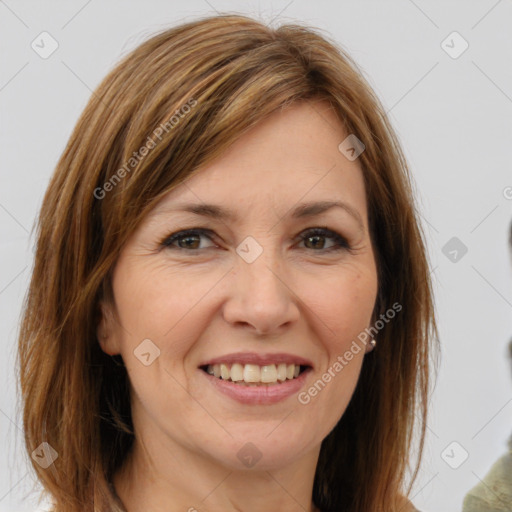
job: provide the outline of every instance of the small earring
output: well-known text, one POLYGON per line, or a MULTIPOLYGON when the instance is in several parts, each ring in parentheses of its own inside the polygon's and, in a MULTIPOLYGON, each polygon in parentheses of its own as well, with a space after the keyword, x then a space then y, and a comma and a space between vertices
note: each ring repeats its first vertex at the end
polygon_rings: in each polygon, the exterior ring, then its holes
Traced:
POLYGON ((374 349, 376 347, 377 343, 375 339, 372 339, 370 342, 370 343, 374 349))

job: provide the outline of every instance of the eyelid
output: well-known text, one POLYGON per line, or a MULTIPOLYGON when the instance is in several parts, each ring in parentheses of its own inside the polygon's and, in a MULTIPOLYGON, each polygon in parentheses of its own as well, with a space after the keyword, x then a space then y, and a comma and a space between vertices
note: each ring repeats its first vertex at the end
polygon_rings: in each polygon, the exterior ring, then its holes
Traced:
MULTIPOLYGON (((301 242, 312 236, 321 236, 336 242, 334 246, 323 249, 309 249, 309 251, 321 254, 344 251, 353 252, 354 250, 347 238, 336 231, 325 226, 316 226, 304 229, 294 238, 294 241, 301 242)), ((175 241, 188 236, 205 236, 213 242, 217 236, 213 230, 206 228, 195 227, 178 230, 172 233, 164 238, 159 244, 160 248, 176 249, 190 253, 197 253, 202 250, 209 249, 212 247, 198 249, 189 249, 177 247, 172 245, 175 241)))

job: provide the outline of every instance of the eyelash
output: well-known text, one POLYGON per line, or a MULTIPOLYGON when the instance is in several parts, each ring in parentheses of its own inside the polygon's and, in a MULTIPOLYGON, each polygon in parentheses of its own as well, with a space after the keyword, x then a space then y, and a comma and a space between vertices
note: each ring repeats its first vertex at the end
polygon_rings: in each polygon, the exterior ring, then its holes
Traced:
MULTIPOLYGON (((311 237, 318 236, 329 238, 336 242, 336 245, 326 249, 318 249, 320 250, 310 249, 314 252, 330 252, 344 250, 349 251, 353 250, 346 239, 334 231, 327 228, 312 228, 305 231, 301 238, 301 242, 311 237)), ((211 230, 200 228, 194 228, 180 231, 170 235, 161 242, 160 246, 164 248, 185 250, 193 253, 202 249, 189 249, 173 246, 173 243, 178 240, 188 237, 195 236, 205 236, 212 241, 212 236, 213 232, 211 230)))

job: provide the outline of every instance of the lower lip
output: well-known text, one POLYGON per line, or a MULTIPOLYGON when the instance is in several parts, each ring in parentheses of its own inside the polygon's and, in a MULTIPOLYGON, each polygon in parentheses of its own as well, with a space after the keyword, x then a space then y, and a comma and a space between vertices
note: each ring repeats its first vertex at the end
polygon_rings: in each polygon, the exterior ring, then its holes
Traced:
POLYGON ((308 368, 296 378, 271 385, 246 386, 242 384, 236 384, 231 381, 224 380, 211 375, 200 369, 199 370, 212 384, 218 390, 229 397, 243 404, 266 405, 277 403, 299 392, 299 391, 312 368, 308 368))

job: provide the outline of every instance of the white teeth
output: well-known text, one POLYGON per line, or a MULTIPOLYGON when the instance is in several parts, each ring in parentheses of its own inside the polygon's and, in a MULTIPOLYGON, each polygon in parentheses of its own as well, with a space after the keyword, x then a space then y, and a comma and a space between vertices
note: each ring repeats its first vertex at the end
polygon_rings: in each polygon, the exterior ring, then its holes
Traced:
POLYGON ((285 381, 287 377, 287 365, 284 363, 282 363, 278 365, 277 370, 277 380, 281 381, 285 381))
POLYGON ((277 380, 277 372, 276 367, 273 363, 272 365, 262 366, 261 368, 260 377, 260 381, 264 383, 269 383, 276 382, 277 380))
POLYGON ((243 380, 246 382, 253 383, 260 382, 260 367, 257 365, 251 364, 247 364, 244 366, 243 373, 243 380))
POLYGON ((225 380, 228 380, 230 377, 230 373, 229 369, 226 365, 222 364, 220 366, 219 364, 220 377, 225 380))
POLYGON ((261 366, 254 364, 248 364, 244 365, 237 363, 230 366, 226 364, 222 363, 220 364, 208 365, 206 369, 207 373, 223 380, 229 380, 243 384, 254 385, 260 383, 267 384, 271 384, 293 379, 298 377, 300 372, 300 365, 281 363, 277 365, 273 364, 261 366))
POLYGON ((236 363, 232 365, 230 374, 231 378, 231 380, 235 382, 243 380, 244 376, 243 374, 244 372, 243 366, 240 364, 236 363))

